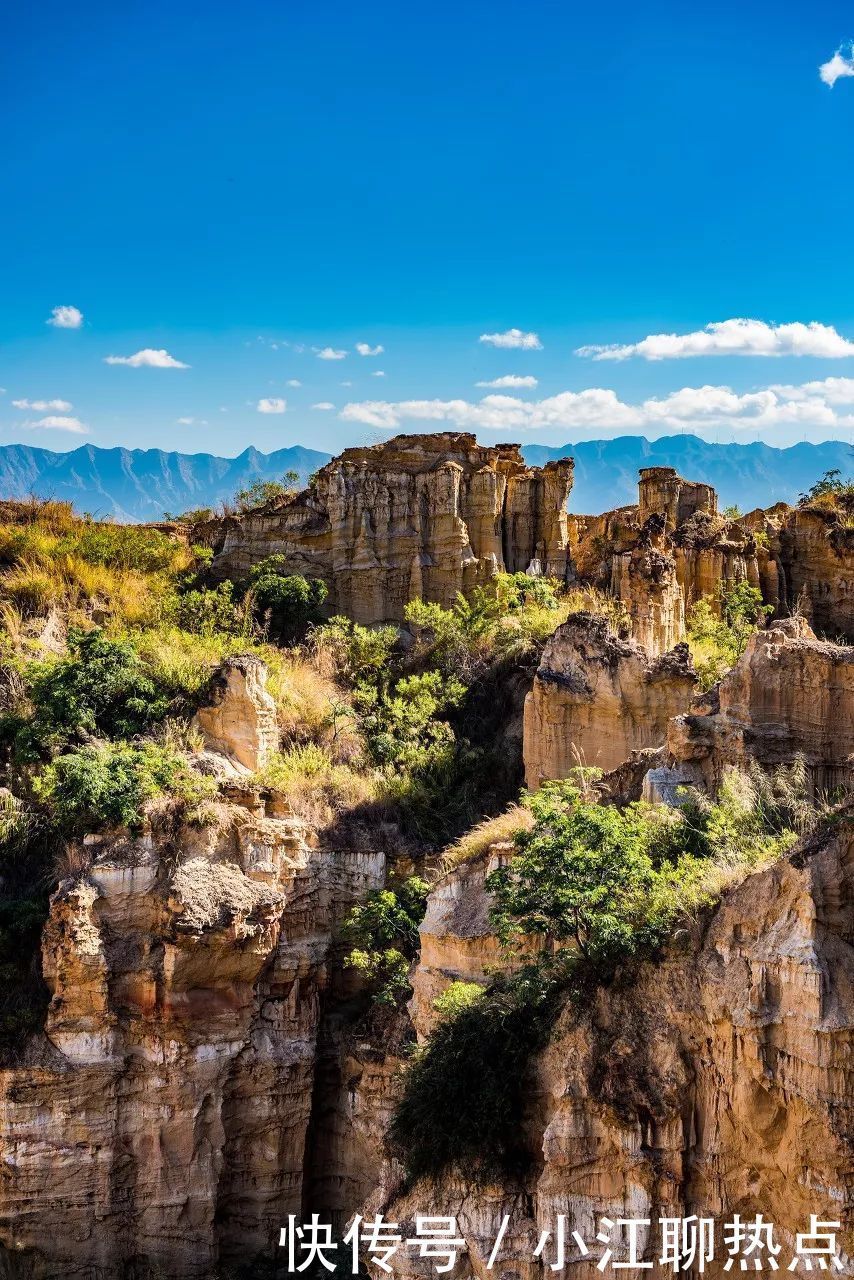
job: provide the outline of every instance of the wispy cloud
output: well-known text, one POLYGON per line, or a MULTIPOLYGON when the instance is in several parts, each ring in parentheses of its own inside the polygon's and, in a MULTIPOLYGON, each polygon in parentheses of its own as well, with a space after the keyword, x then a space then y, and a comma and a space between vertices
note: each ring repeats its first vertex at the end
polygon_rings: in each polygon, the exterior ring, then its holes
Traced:
POLYGON ((54 327, 65 329, 77 329, 82 326, 84 318, 83 314, 76 306, 58 306, 53 308, 51 314, 46 323, 54 327))
POLYGON ((282 398, 263 398, 258 400, 256 408, 259 413, 266 414, 282 414, 286 412, 287 406, 286 400, 282 398))
POLYGON ((287 381, 286 385, 291 388, 298 388, 302 386, 302 384, 300 380, 294 378, 287 381))
POLYGON ((145 348, 129 356, 110 355, 104 358, 104 362, 113 365, 123 365, 135 368, 147 367, 165 369, 188 369, 189 365, 176 359, 166 350, 145 348))
POLYGON ((77 418, 72 416, 64 416, 48 415, 38 420, 23 422, 23 426, 30 429, 53 429, 78 434, 84 434, 90 429, 77 418))
POLYGON ((49 410, 54 410, 66 412, 72 409, 73 405, 69 402, 61 399, 41 400, 16 399, 12 401, 12 405, 16 408, 23 410, 28 410, 38 412, 43 412, 49 410))
POLYGON ((325 401, 316 403, 311 406, 312 410, 319 411, 329 411, 334 410, 335 406, 333 403, 325 401))
POLYGON ((371 376, 376 377, 385 377, 386 375, 385 370, 374 370, 371 376))
POLYGON ((829 60, 819 66, 819 75, 822 81, 832 88, 838 79, 854 77, 854 41, 848 41, 840 46, 829 60))
POLYGON ((186 416, 182 417, 179 417, 176 421, 178 425, 188 426, 193 425, 208 425, 207 420, 197 418, 190 416, 186 416))
POLYGON ((360 356, 367 357, 375 357, 384 353, 384 347, 381 345, 371 346, 367 343, 363 342, 359 342, 355 344, 355 349, 360 356))
POLYGON ((347 352, 344 350, 338 350, 328 346, 323 348, 313 348, 317 358, 324 360, 341 360, 347 357, 347 352))
POLYGON ((525 332, 516 327, 500 333, 482 334, 479 338, 480 342, 497 348, 514 349, 541 350, 542 344, 538 335, 533 332, 525 332))
POLYGON ((741 394, 726 386, 685 387, 662 397, 652 397, 634 404, 622 401, 612 389, 594 387, 579 391, 566 391, 533 402, 502 394, 485 395, 480 401, 446 400, 369 401, 346 404, 339 415, 343 420, 392 431, 414 422, 445 423, 468 430, 533 431, 555 428, 610 432, 719 429, 772 432, 781 427, 817 428, 825 432, 854 428, 854 378, 808 382, 798 386, 773 386, 741 394))
POLYGON ((488 381, 480 381, 475 384, 477 387, 499 389, 511 389, 534 388, 539 384, 537 378, 530 375, 507 375, 488 381))
POLYGON ((596 360, 623 360, 633 357, 640 357, 651 361, 706 356, 756 356, 760 357, 809 356, 824 358, 840 358, 854 356, 854 343, 841 336, 834 327, 815 322, 774 325, 755 319, 731 319, 708 324, 704 329, 682 334, 652 334, 636 343, 628 344, 586 345, 575 350, 577 355, 591 357, 596 360))

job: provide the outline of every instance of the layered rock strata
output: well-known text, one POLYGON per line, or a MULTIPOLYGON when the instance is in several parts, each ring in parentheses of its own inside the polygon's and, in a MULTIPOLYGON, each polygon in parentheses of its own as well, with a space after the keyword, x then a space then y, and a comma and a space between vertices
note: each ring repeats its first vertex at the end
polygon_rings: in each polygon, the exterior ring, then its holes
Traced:
POLYGON ((826 794, 851 787, 854 777, 854 648, 818 640, 806 620, 796 617, 778 621, 753 634, 742 657, 720 683, 686 712, 670 721, 667 746, 672 761, 670 772, 656 773, 650 781, 656 787, 679 781, 698 783, 713 794, 728 768, 747 770, 753 761, 768 772, 799 758, 804 763, 813 791, 826 794))
POLYGON ((604 617, 582 612, 571 616, 547 641, 531 690, 525 701, 523 751, 527 787, 536 788, 545 780, 563 778, 579 765, 597 766, 606 772, 619 768, 636 750, 663 745, 670 719, 688 708, 697 683, 687 646, 681 645, 655 660, 638 644, 615 636, 604 617))
POLYGON ((318 472, 311 487, 294 499, 210 525, 203 533, 215 548, 214 571, 220 576, 243 577, 254 563, 271 554, 284 554, 288 570, 326 581, 331 611, 344 612, 362 624, 402 619, 406 603, 417 598, 452 605, 458 592, 468 592, 501 570, 537 572, 566 581, 569 571, 566 504, 572 485, 572 459, 550 462, 542 469, 525 466, 518 445, 480 446, 470 434, 446 432, 434 435, 399 436, 380 446, 348 449, 318 472))
MULTIPOLYGON (((555 1232, 558 1215, 566 1215, 569 1245, 564 1275, 588 1276, 604 1254, 601 1219, 657 1219, 695 1214, 724 1222, 737 1212, 749 1220, 759 1213, 774 1224, 777 1241, 791 1258, 797 1232, 808 1230, 811 1214, 843 1224, 838 1238, 843 1275, 853 1262, 852 1181, 854 1174, 854 924, 854 828, 850 819, 798 850, 791 858, 751 877, 727 896, 706 928, 698 928, 662 964, 645 966, 637 982, 600 991, 588 1009, 566 1008, 544 1052, 531 1067, 525 1128, 532 1165, 528 1175, 478 1189, 449 1177, 430 1189, 416 1185, 385 1205, 386 1216, 405 1223, 420 1211, 454 1215, 463 1241, 454 1276, 483 1280, 497 1272, 508 1280, 534 1280, 549 1275, 554 1253, 533 1257, 541 1232, 555 1232), (486 1267, 504 1215, 511 1221, 491 1271, 486 1267), (573 1229, 586 1241, 586 1256, 570 1239, 573 1229)), ((434 990, 436 967, 473 974, 477 965, 460 966, 460 938, 443 939, 436 933, 428 972, 415 974, 416 995, 434 990)), ((623 1269, 626 1276, 656 1275, 658 1239, 641 1226, 638 1255, 648 1266, 623 1269)), ((429 1263, 410 1250, 393 1260, 396 1276, 430 1276, 429 1263)), ((461 869, 460 896, 470 893, 469 914, 483 913, 482 885, 461 869)), ((729 1275, 720 1238, 714 1261, 704 1269, 714 1280, 729 1275)), ((613 1262, 627 1263, 627 1236, 613 1231, 613 1262)))

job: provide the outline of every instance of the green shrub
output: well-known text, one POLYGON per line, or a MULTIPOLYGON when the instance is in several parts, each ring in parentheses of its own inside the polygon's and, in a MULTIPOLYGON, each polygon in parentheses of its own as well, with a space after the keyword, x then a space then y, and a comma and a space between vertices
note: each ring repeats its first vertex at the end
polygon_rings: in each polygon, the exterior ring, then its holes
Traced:
POLYGON ((61 830, 68 835, 77 835, 113 824, 135 829, 141 825, 146 804, 160 794, 170 794, 193 808, 217 790, 212 780, 192 772, 181 755, 150 742, 137 747, 124 742, 101 746, 85 746, 76 752, 58 756, 34 781, 35 794, 49 808, 61 830))
POLYGON ((229 634, 244 634, 246 629, 244 612, 237 607, 234 600, 234 584, 227 580, 212 588, 193 588, 176 597, 174 608, 174 622, 183 630, 199 635, 210 636, 218 633, 229 634))
POLYGON ((268 616, 273 630, 284 635, 296 636, 305 631, 309 623, 319 619, 321 607, 329 594, 326 585, 321 579, 309 579, 301 575, 286 573, 287 557, 277 554, 266 558, 253 567, 249 576, 249 586, 257 608, 268 616))
POLYGON ((588 1000, 597 984, 610 981, 620 965, 653 957, 674 932, 677 923, 710 906, 725 889, 785 852, 796 839, 790 821, 807 830, 818 817, 804 799, 805 774, 798 769, 770 778, 729 774, 715 802, 694 797, 679 811, 634 804, 622 810, 589 801, 574 779, 548 784, 524 801, 534 819, 532 828, 516 833, 516 858, 486 878, 494 899, 492 923, 508 945, 534 933, 546 943, 540 959, 510 978, 498 977, 472 1004, 452 996, 449 1003, 464 1006, 440 1022, 427 1044, 417 1051, 407 1072, 403 1096, 394 1116, 392 1134, 410 1178, 438 1178, 450 1168, 470 1179, 488 1181, 520 1165, 528 1061, 545 1043, 557 1012, 568 1001, 588 1000))
POLYGON ((342 937, 350 947, 344 964, 363 973, 374 1002, 378 1004, 394 1004, 409 991, 408 974, 411 963, 418 951, 419 939, 418 927, 423 916, 428 890, 426 882, 414 875, 395 888, 371 891, 364 901, 350 909, 342 927, 342 937))
POLYGON ((799 496, 799 505, 804 506, 828 499, 835 500, 841 498, 846 499, 854 497, 854 479, 849 478, 843 479, 841 471, 837 468, 828 471, 804 493, 799 496))
POLYGON ((394 1114, 390 1132, 392 1146, 403 1162, 410 1180, 438 1179, 450 1168, 467 1180, 488 1181, 521 1171, 527 1162, 524 1147, 524 1109, 529 1090, 527 1067, 533 1055, 545 1045, 557 1011, 562 986, 555 973, 531 966, 510 979, 497 979, 487 994, 440 1022, 426 1045, 416 1052, 407 1071, 404 1094, 394 1114))
POLYGON ((703 598, 691 607, 688 614, 687 637, 702 688, 707 689, 724 675, 738 661, 758 623, 765 621, 774 609, 763 604, 761 592, 744 579, 726 584, 722 584, 716 602, 703 598))
POLYGON ((485 993, 485 988, 477 983, 456 980, 451 982, 444 992, 433 1001, 433 1009, 443 1020, 450 1020, 456 1018, 461 1013, 482 999, 485 993))
POLYGON ((147 673, 137 652, 129 642, 109 639, 100 629, 86 631, 72 629, 68 636, 69 656, 52 664, 34 667, 29 691, 34 710, 31 720, 23 727, 20 737, 20 747, 23 754, 38 752, 53 744, 60 744, 79 734, 96 734, 103 737, 130 737, 142 732, 163 718, 168 710, 168 700, 147 673))
POLYGON ((160 531, 139 526, 89 522, 81 522, 58 543, 56 550, 58 554, 66 553, 75 555, 89 563, 122 570, 136 570, 149 574, 168 572, 186 555, 181 545, 160 531))
POLYGON ((281 480, 257 480, 236 492, 235 502, 239 511, 244 514, 266 506, 271 503, 292 496, 299 482, 299 473, 291 469, 284 473, 281 480))

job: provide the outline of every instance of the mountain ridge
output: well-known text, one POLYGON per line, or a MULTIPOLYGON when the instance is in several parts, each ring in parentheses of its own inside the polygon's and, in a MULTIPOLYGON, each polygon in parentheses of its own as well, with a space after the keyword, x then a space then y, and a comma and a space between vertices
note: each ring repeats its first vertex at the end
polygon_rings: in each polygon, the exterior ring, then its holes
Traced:
MULTIPOLYGON (((232 459, 215 454, 99 446, 88 442, 65 454, 26 444, 0 445, 0 498, 18 498, 33 495, 72 501, 78 511, 122 521, 152 521, 190 508, 215 506, 255 480, 276 479, 288 470, 296 470, 303 485, 311 473, 330 459, 330 454, 296 445, 265 454, 250 445, 232 459)), ((552 459, 567 456, 575 458, 575 481, 569 507, 576 512, 596 513, 636 501, 638 469, 644 466, 672 466, 691 479, 713 484, 723 504, 746 508, 793 501, 828 469, 851 470, 852 446, 844 442, 802 443, 783 449, 757 442, 713 444, 694 436, 682 435, 650 440, 638 435, 586 441, 562 446, 522 445, 526 462, 539 466, 552 459)))

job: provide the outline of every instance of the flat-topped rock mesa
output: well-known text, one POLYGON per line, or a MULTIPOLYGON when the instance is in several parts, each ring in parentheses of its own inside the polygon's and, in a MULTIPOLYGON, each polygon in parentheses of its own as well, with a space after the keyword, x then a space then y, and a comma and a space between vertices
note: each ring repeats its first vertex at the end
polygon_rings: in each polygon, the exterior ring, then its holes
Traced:
POLYGON ((669 719, 687 710, 695 690, 696 676, 686 644, 654 660, 637 642, 617 637, 602 616, 577 612, 561 625, 547 642, 524 711, 523 754, 527 787, 536 789, 544 780, 565 778, 575 766, 584 765, 611 771, 625 762, 634 751, 665 744, 669 719))
POLYGON ((547 463, 543 468, 526 467, 518 445, 481 446, 472 434, 447 432, 430 435, 401 435, 377 446, 348 449, 318 472, 311 486, 295 497, 240 516, 212 522, 205 531, 215 550, 214 571, 220 577, 244 577, 253 564, 272 554, 284 554, 290 571, 326 581, 331 609, 366 624, 402 619, 407 602, 418 599, 452 605, 458 592, 467 592, 502 570, 539 572, 566 581, 569 576, 567 502, 572 485, 573 463, 569 458, 547 463))

